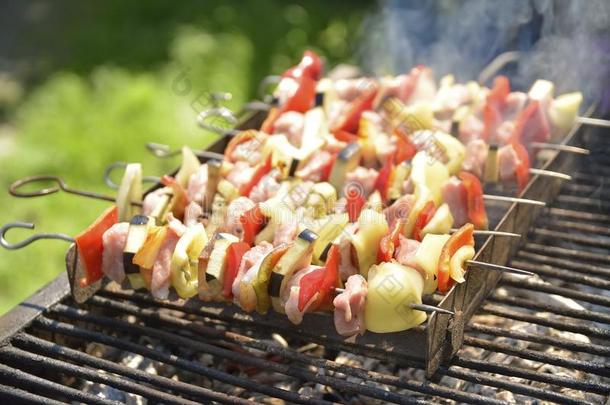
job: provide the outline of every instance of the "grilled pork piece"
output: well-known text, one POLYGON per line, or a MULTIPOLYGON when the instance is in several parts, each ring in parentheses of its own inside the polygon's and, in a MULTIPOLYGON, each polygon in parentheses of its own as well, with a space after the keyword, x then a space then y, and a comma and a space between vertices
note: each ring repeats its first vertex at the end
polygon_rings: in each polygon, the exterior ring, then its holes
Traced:
POLYGON ((355 170, 347 173, 345 187, 351 187, 356 186, 358 191, 362 193, 362 196, 366 198, 369 195, 373 192, 376 180, 378 176, 378 172, 374 169, 368 169, 359 165, 355 170))
POLYGON ((243 214, 247 211, 255 206, 255 203, 247 197, 239 197, 234 200, 228 205, 223 229, 226 232, 240 237, 243 232, 243 226, 240 219, 243 214))
POLYGON ((151 214, 154 210, 157 205, 161 202, 163 196, 167 194, 171 194, 172 192, 171 187, 162 187, 147 194, 143 202, 143 212, 142 214, 146 216, 151 214))
POLYGON ((297 148, 301 147, 304 124, 304 115, 301 113, 293 111, 289 111, 280 115, 275 122, 273 130, 274 134, 284 134, 290 143, 297 148))
POLYGON ((320 266, 310 265, 296 272, 293 277, 289 280, 288 284, 284 290, 283 290, 281 299, 284 304, 285 312, 288 318, 292 323, 297 325, 301 323, 304 314, 315 300, 318 298, 315 294, 305 306, 303 311, 299 311, 298 307, 300 288, 300 282, 303 276, 313 271, 321 268, 320 266))
POLYGON ((231 182, 238 190, 244 185, 250 182, 255 171, 257 167, 252 166, 248 163, 243 161, 239 161, 235 163, 226 177, 227 181, 231 182))
POLYGON ((334 315, 334 321, 337 332, 343 336, 351 336, 364 333, 366 329, 364 323, 364 314, 367 291, 367 282, 362 275, 357 274, 349 277, 345 285, 345 290, 334 298, 333 303, 335 308, 334 315))
POLYGON ((171 261, 176 245, 179 239, 186 230, 186 226, 176 219, 170 214, 168 214, 168 230, 166 238, 162 244, 152 269, 151 292, 154 297, 158 299, 167 299, 169 292, 171 269, 170 270, 171 261))
POLYGON ((279 172, 275 170, 265 175, 250 192, 249 197, 252 201, 256 203, 265 201, 271 198, 276 194, 280 187, 280 185, 276 179, 279 172))
POLYGON ((488 150, 488 145, 483 139, 471 139, 466 146, 466 156, 462 164, 462 170, 467 171, 473 174, 478 178, 482 178, 484 171, 484 166, 487 158, 488 150))
POLYGON ((127 235, 129 227, 129 223, 125 222, 121 222, 115 224, 103 234, 103 245, 102 268, 103 273, 115 282, 120 283, 124 280, 125 276, 123 260, 123 253, 127 239, 127 235))
POLYGON ((295 173, 298 178, 305 180, 314 182, 318 182, 322 181, 323 170, 330 162, 333 156, 328 152, 323 150, 319 151, 312 156, 302 168, 295 173))
POLYGON ((195 201, 201 203, 205 194, 208 178, 208 168, 207 164, 202 164, 198 170, 190 176, 189 181, 187 187, 187 194, 190 201, 195 201))
POLYGON ((390 228, 393 228, 396 221, 402 218, 407 218, 412 209, 415 202, 415 198, 412 194, 408 194, 402 196, 398 199, 391 205, 383 210, 385 216, 390 228))
POLYGON ((395 257, 398 262, 403 265, 411 267, 415 267, 414 257, 420 245, 419 241, 407 238, 402 235, 399 235, 399 245, 395 253, 395 257))
POLYGON ((263 240, 259 245, 255 246, 246 252, 242 258, 238 272, 232 286, 232 292, 236 303, 245 311, 253 311, 256 307, 256 296, 252 286, 252 282, 257 275, 264 257, 273 249, 273 245, 263 240))
POLYGON ((454 176, 452 176, 442 187, 442 195, 444 202, 448 204, 452 215, 454 219, 454 226, 459 227, 468 222, 467 191, 461 180, 454 176))

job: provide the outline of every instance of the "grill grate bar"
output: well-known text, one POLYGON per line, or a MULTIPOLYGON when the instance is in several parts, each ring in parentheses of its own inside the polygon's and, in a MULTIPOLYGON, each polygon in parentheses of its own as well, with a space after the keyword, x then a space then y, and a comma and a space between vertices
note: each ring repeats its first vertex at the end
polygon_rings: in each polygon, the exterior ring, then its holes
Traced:
POLYGON ((24 390, 11 386, 0 384, 0 400, 11 401, 2 403, 19 404, 25 404, 56 405, 63 405, 66 403, 52 399, 40 396, 24 390))
POLYGON ((489 304, 484 304, 481 309, 486 312, 494 315, 512 319, 536 324, 570 332, 579 333, 597 337, 604 339, 610 339, 610 329, 604 329, 572 322, 564 319, 558 320, 549 319, 518 311, 514 311, 497 305, 489 304))
POLYGON ((553 278, 569 282, 595 287, 601 289, 610 289, 610 280, 606 280, 601 278, 585 275, 570 271, 569 269, 563 269, 544 264, 534 263, 527 261, 517 259, 513 259, 511 262, 512 266, 521 269, 530 271, 546 278, 553 278))
POLYGON ((572 193, 580 195, 595 195, 600 198, 605 198, 610 199, 610 189, 606 186, 602 185, 596 186, 587 185, 570 182, 565 184, 562 189, 562 192, 572 193))
POLYGON ((569 229, 572 231, 577 230, 586 233, 591 233, 595 235, 601 235, 610 236, 610 229, 608 229, 607 225, 597 225, 586 223, 563 220, 549 219, 542 217, 541 223, 544 223, 547 227, 560 228, 560 231, 564 231, 565 229, 569 229))
MULTIPOLYGON (((532 252, 544 255, 548 255, 547 259, 551 259, 551 256, 555 257, 559 256, 572 259, 577 259, 580 261, 586 261, 598 263, 605 263, 610 264, 610 255, 606 255, 590 251, 586 251, 578 249, 572 249, 556 246, 543 245, 536 243, 529 242, 524 245, 523 251, 532 252)), ((577 268, 580 262, 575 265, 571 265, 577 268)), ((585 265, 588 263, 582 263, 585 265)))
MULTIPOLYGON (((119 310, 141 317, 164 321, 182 329, 190 329, 199 334, 207 334, 213 337, 226 339, 241 345, 246 345, 284 357, 290 360, 294 360, 318 367, 333 370, 345 374, 353 375, 355 377, 373 381, 383 384, 387 384, 430 395, 440 395, 446 398, 471 403, 490 403, 489 398, 477 396, 473 394, 466 394, 460 391, 447 388, 431 383, 417 383, 379 373, 367 371, 358 368, 340 364, 330 360, 320 359, 302 354, 290 349, 279 348, 262 341, 257 340, 236 333, 221 331, 188 321, 171 315, 163 314, 157 311, 145 310, 139 307, 115 301, 102 299, 94 297, 92 303, 119 310)), ((514 385, 515 390, 528 389, 519 385, 514 385)), ((491 378, 490 383, 498 385, 502 383, 491 378)))
POLYGON ((255 357, 249 356, 205 343, 187 337, 146 326, 131 324, 124 321, 103 316, 93 315, 86 311, 68 307, 62 304, 58 304, 50 309, 59 315, 80 321, 84 321, 99 325, 103 325, 111 328, 148 336, 162 340, 170 344, 202 351, 238 363, 251 365, 261 370, 269 370, 294 377, 306 381, 315 381, 321 384, 334 387, 342 391, 355 393, 389 402, 400 403, 420 403, 420 401, 410 398, 406 398, 402 395, 368 386, 353 383, 333 377, 316 374, 303 369, 296 368, 286 364, 281 364, 255 357))
POLYGON ((563 295, 564 297, 591 303, 606 307, 610 307, 610 297, 578 291, 578 290, 555 286, 545 282, 531 279, 520 279, 505 274, 501 281, 502 284, 525 289, 537 292, 545 292, 551 294, 563 295))
POLYGON ((552 216, 556 216, 561 217, 586 221, 599 222, 606 223, 610 223, 610 215, 603 214, 577 210, 572 209, 552 207, 548 209, 548 213, 552 216))
POLYGON ((468 336, 464 336, 464 344, 467 345, 514 356, 521 358, 558 366, 570 369, 574 369, 605 377, 610 377, 610 365, 599 363, 573 359, 566 359, 561 357, 548 354, 529 349, 516 348, 510 345, 496 342, 487 341, 483 339, 468 336))
MULTIPOLYGON (((554 266, 573 272, 597 275, 610 279, 610 268, 606 267, 603 267, 587 263, 577 262, 571 260, 559 258, 555 256, 549 256, 531 252, 527 250, 521 250, 515 255, 519 258, 525 259, 531 262, 535 262, 554 266)), ((558 254, 559 252, 549 249, 548 248, 550 254, 558 254)))
POLYGON ((158 401, 171 404, 189 404, 196 405, 197 402, 192 401, 148 387, 148 386, 136 383, 130 380, 113 375, 100 373, 96 370, 32 353, 7 345, 0 349, 0 359, 12 364, 33 368, 39 367, 42 363, 47 370, 89 380, 89 381, 107 385, 128 392, 158 401))
POLYGON ((540 335, 524 332, 517 330, 507 329, 475 323, 468 325, 468 330, 489 335, 506 337, 541 344, 545 344, 578 352, 582 352, 600 356, 610 357, 610 347, 591 343, 585 343, 573 340, 566 339, 553 336, 554 337, 540 335))
POLYGON ((530 300, 525 298, 510 295, 502 296, 496 293, 491 296, 489 300, 494 302, 516 306, 528 309, 535 309, 541 311, 548 312, 567 317, 579 319, 588 320, 599 323, 610 324, 610 314, 587 310, 580 310, 564 307, 560 307, 543 302, 530 300))
POLYGON ((252 402, 222 393, 213 391, 209 389, 159 376, 93 356, 83 352, 65 347, 34 336, 22 333, 15 336, 11 342, 15 346, 48 356, 65 358, 80 364, 103 370, 120 375, 124 375, 135 380, 158 387, 162 387, 173 392, 180 393, 191 397, 224 403, 239 404, 245 405, 252 402))
POLYGON ((606 395, 610 390, 610 385, 601 383, 579 380, 569 377, 565 377, 553 374, 537 372, 518 367, 481 360, 467 359, 459 356, 452 361, 452 366, 467 368, 474 370, 504 375, 508 377, 517 377, 533 381, 537 381, 561 387, 582 390, 602 395, 606 395))
POLYGON ((164 363, 173 365, 188 371, 202 375, 206 377, 267 395, 296 403, 309 404, 329 404, 329 402, 320 400, 288 391, 243 379, 234 376, 202 365, 196 362, 183 359, 173 355, 169 355, 129 341, 113 337, 103 333, 88 330, 41 316, 34 320, 33 325, 41 329, 60 334, 80 339, 87 342, 93 341, 141 355, 164 363))
MULTIPOLYGON (((251 338, 230 332, 221 332, 215 329, 202 326, 171 315, 162 314, 157 311, 144 310, 137 306, 130 305, 120 302, 102 299, 94 297, 93 304, 120 310, 141 317, 149 317, 167 322, 178 328, 185 329, 189 328, 200 334, 208 334, 214 337, 220 337, 240 344, 244 344, 288 358, 292 360, 301 361, 314 366, 334 370, 346 374, 350 374, 360 378, 371 380, 381 383, 401 386, 400 381, 392 377, 366 371, 356 368, 338 364, 329 360, 318 359, 288 350, 279 348, 251 338)), ((522 393, 543 399, 560 400, 565 403, 572 403, 571 398, 553 393, 549 393, 521 384, 508 381, 495 377, 486 377, 484 382, 480 378, 477 382, 500 388, 509 388, 514 392, 522 393)), ((433 391, 429 390, 422 391, 423 386, 406 386, 405 388, 432 395, 441 395, 447 398, 468 402, 481 403, 479 400, 475 402, 473 397, 460 398, 454 390, 445 389, 449 391, 441 394, 437 391, 439 387, 434 387, 433 391)), ((452 370, 450 376, 470 381, 473 379, 472 374, 464 370, 452 370)), ((481 398, 483 403, 489 403, 489 398, 481 398)), ((562 381, 559 379, 554 382, 562 381)))
POLYGON ((0 377, 2 382, 10 382, 16 386, 18 385, 23 388, 29 391, 33 391, 48 394, 51 398, 66 397, 67 399, 81 403, 105 405, 118 405, 118 402, 104 399, 91 394, 80 391, 70 387, 65 386, 8 366, 0 363, 0 377))
POLYGON ((271 329, 282 334, 299 340, 322 345, 329 349, 341 351, 346 351, 365 356, 372 357, 388 362, 396 361, 399 357, 401 365, 412 368, 425 369, 425 364, 402 355, 374 347, 348 343, 343 340, 335 340, 302 330, 296 331, 292 328, 280 328, 271 322, 263 320, 252 321, 243 318, 226 316, 221 313, 211 311, 199 307, 195 308, 166 301, 156 301, 148 295, 134 291, 115 291, 101 290, 95 297, 108 297, 132 301, 141 305, 145 304, 153 306, 156 310, 162 308, 179 311, 192 315, 200 316, 224 322, 231 327, 242 326, 252 330, 257 330, 267 334, 271 329))
POLYGON ((461 379, 478 384, 487 384, 493 380, 494 387, 506 389, 514 393, 551 401, 564 404, 582 405, 583 404, 593 404, 589 402, 584 402, 580 399, 576 399, 551 391, 526 385, 522 385, 517 389, 514 384, 506 379, 493 378, 483 374, 459 368, 455 368, 443 369, 447 376, 461 379))
POLYGON ((559 205, 559 204, 576 205, 583 205, 594 209, 602 206, 603 205, 601 200, 597 198, 582 197, 582 196, 566 195, 558 195, 553 203, 559 205))
POLYGON ((559 232, 542 227, 538 227, 533 229, 531 233, 535 236, 543 238, 548 238, 559 239, 567 241, 576 243, 587 246, 598 247, 609 249, 610 247, 610 240, 599 237, 588 236, 579 234, 575 234, 562 232, 559 232))

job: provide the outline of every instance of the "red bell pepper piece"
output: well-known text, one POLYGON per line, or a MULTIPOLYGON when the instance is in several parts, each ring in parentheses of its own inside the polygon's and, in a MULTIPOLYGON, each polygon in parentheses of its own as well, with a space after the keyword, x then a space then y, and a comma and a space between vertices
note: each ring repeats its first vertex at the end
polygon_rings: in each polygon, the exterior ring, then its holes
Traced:
POLYGON ((390 230, 388 234, 383 237, 380 242, 377 257, 377 263, 388 262, 392 260, 394 253, 400 242, 400 236, 407 221, 406 217, 401 219, 397 220, 392 230, 390 230))
POLYGON ((327 163, 321 168, 320 181, 324 182, 328 180, 333 167, 335 162, 337 158, 337 154, 333 154, 327 163))
POLYGON ((379 192, 382 199, 384 202, 387 198, 388 188, 390 184, 390 180, 392 172, 394 168, 394 158, 393 156, 387 160, 381 168, 375 181, 374 188, 379 192))
POLYGON ((255 238, 259 231, 263 228, 267 221, 267 217, 263 213, 258 204, 256 206, 245 212, 241 215, 240 220, 243 227, 243 241, 249 245, 253 247, 255 238))
POLYGON ((477 229, 488 229, 488 219, 483 198, 483 189, 480 181, 477 177, 470 173, 465 171, 461 171, 458 176, 462 181, 466 189, 467 195, 468 216, 470 221, 475 227, 477 229))
POLYGON ((102 271, 103 235, 111 226, 117 223, 118 219, 118 208, 114 205, 102 213, 89 227, 75 237, 75 243, 77 248, 78 256, 82 261, 85 269, 86 277, 79 281, 82 287, 89 286, 102 278, 102 271))
POLYGON ((375 84, 370 84, 361 93, 357 98, 353 100, 349 106, 347 106, 347 110, 343 112, 341 118, 338 122, 331 130, 333 134, 341 130, 353 133, 358 133, 358 130, 361 116, 363 112, 372 108, 372 105, 378 91, 378 86, 375 84))
POLYGON ((438 288, 439 292, 443 293, 447 292, 453 283, 450 277, 450 262, 451 258, 456 252, 460 248, 467 245, 474 246, 474 225, 469 223, 461 227, 457 232, 453 233, 442 248, 438 264, 438 288))
POLYGON ((503 121, 502 113, 506 105, 506 100, 510 92, 510 84, 509 79, 505 76, 499 76, 495 79, 494 84, 487 97, 485 105, 483 109, 483 119, 484 123, 483 138, 485 140, 489 140, 496 132, 498 127, 503 121))
POLYGON ((515 170, 515 174, 518 187, 520 193, 524 190, 529 181, 529 175, 530 164, 529 155, 526 149, 521 143, 517 142, 513 142, 512 146, 518 156, 519 162, 515 170))
POLYGON ((323 65, 321 60, 319 56, 314 52, 310 50, 306 50, 299 64, 287 70, 281 77, 288 77, 297 78, 302 76, 306 76, 311 78, 315 80, 319 80, 321 78, 323 65))
POLYGON ((418 215, 415 222, 412 234, 414 239, 418 241, 422 240, 423 236, 421 233, 423 229, 430 221, 433 217, 436 211, 436 207, 434 201, 428 201, 418 215))
POLYGON ((348 143, 353 143, 358 141, 359 137, 356 135, 347 131, 343 130, 338 130, 332 133, 337 140, 348 143))
POLYGON ((227 257, 226 266, 224 274, 223 287, 223 295, 226 299, 232 297, 232 286, 238 272, 242 258, 246 252, 250 249, 250 245, 244 242, 234 242, 227 249, 227 257))
POLYGON ((294 78, 298 83, 298 87, 293 95, 287 99, 282 107, 282 112, 293 111, 304 113, 311 109, 315 103, 316 89, 316 81, 310 77, 306 76, 302 76, 298 78, 294 78))
POLYGON ((314 297, 316 293, 319 294, 318 299, 311 305, 310 310, 315 311, 331 294, 333 289, 337 286, 339 274, 340 251, 338 245, 333 244, 329 250, 326 262, 324 267, 315 270, 307 274, 300 279, 300 285, 298 307, 299 311, 303 311, 308 302, 314 297))
POLYGON ((513 135, 513 140, 526 147, 532 142, 547 142, 550 136, 550 131, 548 122, 545 114, 538 101, 531 101, 525 109, 519 114, 513 135))
POLYGON ((348 214, 349 220, 352 223, 357 221, 362 210, 366 203, 366 199, 359 191, 354 188, 350 190, 346 190, 346 210, 348 214))
POLYGON ((400 128, 396 128, 394 132, 396 139, 396 150, 394 158, 394 163, 399 164, 405 161, 410 161, 414 157, 417 152, 417 150, 415 146, 412 142, 407 134, 400 128))
POLYGON ((269 155, 264 163, 258 165, 253 174, 249 182, 241 186, 239 192, 241 196, 248 196, 252 190, 264 176, 270 172, 272 168, 272 157, 273 156, 269 155))

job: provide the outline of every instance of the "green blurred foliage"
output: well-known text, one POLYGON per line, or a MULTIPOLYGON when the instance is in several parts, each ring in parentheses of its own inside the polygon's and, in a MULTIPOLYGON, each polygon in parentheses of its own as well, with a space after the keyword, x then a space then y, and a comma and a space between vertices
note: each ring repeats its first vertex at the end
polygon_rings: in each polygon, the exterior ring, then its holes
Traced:
MULTIPOLYGON (((366 2, 335 2, 311 1, 303 5, 270 0, 266 1, 147 2, 115 1, 92 3, 69 1, 25 3, 22 7, 25 18, 10 34, 20 37, 19 46, 9 50, 9 57, 21 67, 13 73, 19 83, 0 77, 0 188, 6 189, 11 182, 22 176, 45 173, 62 175, 69 185, 112 195, 114 191, 103 185, 102 172, 108 164, 117 160, 142 162, 145 173, 157 175, 168 172, 180 162, 173 160, 161 160, 151 157, 143 147, 146 142, 160 142, 176 147, 185 144, 195 147, 204 147, 215 139, 215 135, 199 130, 195 123, 196 114, 207 105, 206 94, 212 91, 229 91, 234 96, 227 106, 235 109, 256 95, 257 86, 265 75, 280 72, 297 61, 304 49, 311 48, 321 53, 332 64, 352 61, 360 21, 370 4, 366 2), (3 93, 10 95, 10 102, 1 103, 3 93)), ((0 315, 63 271, 63 258, 67 245, 57 241, 40 241, 19 252, 0 251, 0 315)), ((23 220, 35 223, 38 231, 76 234, 94 220, 107 203, 59 194, 37 199, 17 200, 3 193, 0 202, 0 223, 23 220)), ((16 230, 7 235, 9 240, 19 240, 32 232, 16 230)))

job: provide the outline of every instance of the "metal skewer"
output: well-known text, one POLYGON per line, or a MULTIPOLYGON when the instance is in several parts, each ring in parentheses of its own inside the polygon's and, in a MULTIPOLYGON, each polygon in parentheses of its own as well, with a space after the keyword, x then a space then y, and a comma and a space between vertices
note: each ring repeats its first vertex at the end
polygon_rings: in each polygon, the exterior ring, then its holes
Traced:
POLYGON ((488 269, 509 273, 520 275, 529 276, 533 276, 536 274, 529 271, 506 266, 499 265, 491 263, 483 262, 472 260, 466 260, 466 264, 470 266, 488 269))
POLYGON ((484 199, 494 201, 501 201, 511 203, 516 203, 532 205, 540 206, 544 207, 546 204, 546 202, 529 199, 519 198, 515 197, 503 196, 484 194, 483 197, 484 199))
POLYGON ((529 168, 529 173, 533 175, 538 175, 542 176, 553 177, 564 180, 570 181, 573 178, 569 175, 557 172, 540 169, 534 168, 529 168))
POLYGON ((610 120, 601 119, 597 118, 593 118, 580 116, 575 117, 575 122, 585 125, 587 125, 599 127, 610 128, 610 120))
MULTIPOLYGON (((171 150, 169 146, 164 144, 154 143, 147 143, 145 146, 151 153, 157 157, 162 158, 166 158, 176 156, 182 153, 180 149, 171 150)), ((221 153, 212 152, 204 150, 193 150, 194 154, 198 157, 203 158, 220 160, 224 159, 224 155, 221 153)))
POLYGON ((564 152, 579 154, 586 155, 590 155, 590 150, 574 146, 568 145, 550 143, 536 142, 531 142, 529 145, 534 148, 553 150, 564 152))
MULTIPOLYGON (((521 236, 520 234, 509 232, 502 231, 488 230, 476 230, 475 228, 474 233, 476 235, 491 235, 498 236, 511 237, 520 238, 521 236)), ((453 233, 458 231, 458 229, 452 227, 451 232, 453 233)))
POLYGON ((237 119, 231 110, 225 107, 218 107, 205 110, 198 114, 197 119, 199 126, 205 129, 216 133, 220 135, 224 135, 233 136, 240 132, 238 130, 220 126, 217 123, 223 122, 229 126, 233 126, 237 124, 237 119))
MULTIPOLYGON (((115 202, 115 197, 93 192, 75 189, 68 186, 66 182, 61 177, 50 175, 40 175, 36 176, 29 176, 16 181, 9 186, 9 192, 13 197, 26 198, 43 196, 55 193, 61 190, 68 193, 111 202, 115 202), (50 181, 58 184, 55 186, 45 188, 32 192, 27 192, 19 191, 19 189, 27 184, 38 182, 48 182, 50 181)), ((142 206, 142 202, 132 201, 131 205, 142 206)))
POLYGON ((75 239, 69 235, 57 233, 42 233, 36 234, 19 242, 11 243, 6 240, 5 235, 9 229, 15 228, 34 229, 35 227, 33 223, 14 221, 6 224, 0 228, 0 245, 6 249, 11 250, 20 249, 40 239, 51 239, 62 240, 68 242, 75 242, 75 239))
MULTIPOLYGON (((442 308, 430 305, 424 304, 412 303, 408 305, 412 309, 421 311, 431 313, 435 312, 450 315, 455 315, 454 311, 449 310, 442 308)), ((335 293, 341 293, 346 290, 342 288, 335 288, 335 293)))

